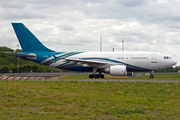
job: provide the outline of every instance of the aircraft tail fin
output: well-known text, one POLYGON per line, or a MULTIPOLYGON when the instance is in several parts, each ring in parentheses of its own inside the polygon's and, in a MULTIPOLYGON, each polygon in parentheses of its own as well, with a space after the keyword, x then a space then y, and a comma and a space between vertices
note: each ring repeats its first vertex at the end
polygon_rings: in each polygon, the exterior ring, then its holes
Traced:
POLYGON ((21 23, 12 23, 12 25, 13 27, 17 37, 24 53, 25 52, 40 51, 53 52, 55 52, 51 50, 46 47, 31 33, 26 27, 26 26, 21 23))

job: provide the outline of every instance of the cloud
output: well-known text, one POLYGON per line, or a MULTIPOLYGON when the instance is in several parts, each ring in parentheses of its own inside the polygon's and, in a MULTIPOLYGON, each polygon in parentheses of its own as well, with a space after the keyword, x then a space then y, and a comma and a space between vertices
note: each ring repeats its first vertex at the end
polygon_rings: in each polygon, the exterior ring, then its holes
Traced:
POLYGON ((180 47, 180 40, 179 42, 180 34, 180 16, 178 11, 180 11, 180 2, 177 0, 154 0, 150 1, 144 0, 96 0, 80 0, 76 1, 68 0, 42 0, 44 1, 33 0, 29 1, 25 0, 8 1, 2 0, 0 2, 0 27, 1 25, 0 33, 0 40, 1 46, 5 46, 15 48, 18 42, 10 22, 20 22, 24 23, 41 42, 51 49, 58 51, 99 51, 99 41, 101 36, 103 40, 103 51, 112 51, 112 48, 115 48, 115 51, 121 51, 123 39, 125 42, 125 51, 152 51, 164 53, 169 55, 180 63, 180 58, 178 55, 178 47, 180 47))
POLYGON ((141 6, 147 4, 147 0, 119 0, 121 1, 117 1, 124 6, 129 7, 136 7, 141 6))

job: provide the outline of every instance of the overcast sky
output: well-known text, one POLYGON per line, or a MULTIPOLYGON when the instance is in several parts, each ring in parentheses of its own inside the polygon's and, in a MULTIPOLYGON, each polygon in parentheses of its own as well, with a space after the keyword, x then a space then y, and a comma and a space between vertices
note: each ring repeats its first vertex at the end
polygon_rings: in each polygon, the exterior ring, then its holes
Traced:
POLYGON ((99 51, 100 36, 102 37, 103 43, 103 51, 112 51, 112 48, 115 48, 115 52, 121 51, 122 47, 122 40, 125 41, 125 51, 150 51, 163 53, 169 55, 179 63, 176 65, 180 65, 180 56, 179 58, 180 46, 180 0, 0 0, 0 46, 6 46, 13 49, 17 48, 18 41, 11 25, 12 22, 22 22, 44 45, 53 50, 58 51, 99 51))

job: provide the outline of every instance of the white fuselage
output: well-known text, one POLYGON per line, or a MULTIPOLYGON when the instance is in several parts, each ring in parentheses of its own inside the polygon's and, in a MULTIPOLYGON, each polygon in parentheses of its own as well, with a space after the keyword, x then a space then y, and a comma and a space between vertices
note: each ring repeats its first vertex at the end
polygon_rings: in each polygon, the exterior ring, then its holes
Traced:
MULTIPOLYGON (((165 69, 170 67, 176 64, 176 61, 172 59, 167 55, 155 52, 83 52, 73 55, 65 56, 66 59, 70 59, 72 62, 66 64, 70 64, 73 63, 73 60, 76 60, 77 65, 78 64, 83 64, 83 67, 95 67, 99 69, 103 69, 109 66, 120 65, 124 65, 126 66, 128 71, 152 71, 165 69), (84 63, 86 62, 81 62, 81 60, 87 60, 87 64, 84 63), (102 62, 103 63, 108 63, 106 64, 100 65, 102 64, 98 64, 102 62), (90 63, 90 61, 92 61, 95 63, 90 63), (79 62, 77 62, 78 61, 79 59, 79 62)), ((64 65, 66 61, 62 59, 61 59, 57 61, 57 62, 49 64, 48 66, 53 67, 64 65)), ((56 56, 60 56, 63 54, 68 54, 66 53, 62 53, 60 54, 56 54, 56 56)), ((65 68, 69 68, 71 67, 67 67, 65 68)), ((52 57, 51 57, 52 59, 54 58, 52 57)))

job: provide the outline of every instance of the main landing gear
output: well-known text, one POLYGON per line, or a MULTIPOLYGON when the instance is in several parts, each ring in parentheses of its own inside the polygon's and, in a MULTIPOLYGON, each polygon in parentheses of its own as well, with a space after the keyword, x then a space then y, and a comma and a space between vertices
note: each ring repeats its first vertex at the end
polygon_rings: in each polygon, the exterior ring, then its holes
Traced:
POLYGON ((153 79, 154 78, 154 74, 153 76, 154 72, 155 71, 151 71, 150 79, 153 79))
POLYGON ((93 79, 92 78, 98 79, 99 78, 103 79, 104 78, 104 74, 103 76, 102 72, 99 72, 99 74, 96 74, 97 68, 93 68, 93 74, 91 74, 90 73, 89 78, 93 79))
POLYGON ((90 73, 89 78, 93 79, 92 78, 98 79, 99 78, 103 79, 104 77, 104 75, 102 74, 91 74, 90 73))

